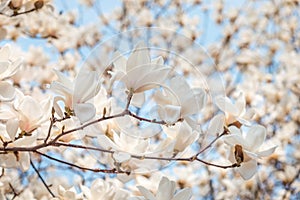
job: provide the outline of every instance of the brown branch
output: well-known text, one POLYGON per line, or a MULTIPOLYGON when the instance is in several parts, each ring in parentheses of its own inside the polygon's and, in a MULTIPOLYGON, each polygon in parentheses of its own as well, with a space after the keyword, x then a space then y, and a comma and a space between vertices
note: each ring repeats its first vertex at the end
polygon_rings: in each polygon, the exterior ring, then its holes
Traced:
POLYGON ((34 153, 36 153, 49 159, 72 167, 79 169, 83 171, 90 171, 100 173, 98 172, 103 173, 120 174, 128 174, 129 176, 130 172, 128 171, 121 171, 114 168, 112 169, 107 169, 91 168, 81 166, 68 162, 53 157, 46 154, 42 153, 38 151, 34 151, 34 153))
POLYGON ((227 134, 228 134, 228 129, 224 128, 224 129, 223 133, 219 135, 213 140, 205 147, 196 154, 195 157, 196 157, 201 154, 213 145, 218 139, 227 134))
MULTIPOLYGON (((198 158, 194 156, 193 157, 185 158, 178 158, 170 157, 172 158, 166 157, 161 157, 149 156, 131 155, 132 158, 143 160, 143 159, 154 160, 174 161, 183 161, 192 162, 196 160, 197 161, 203 163, 207 165, 225 169, 229 168, 233 168, 238 167, 238 164, 236 163, 229 165, 220 165, 211 163, 198 158)), ((91 147, 74 144, 70 144, 58 142, 52 145, 55 146, 64 146, 68 147, 75 148, 90 150, 103 152, 112 154, 116 152, 115 151, 102 149, 101 148, 91 147)))

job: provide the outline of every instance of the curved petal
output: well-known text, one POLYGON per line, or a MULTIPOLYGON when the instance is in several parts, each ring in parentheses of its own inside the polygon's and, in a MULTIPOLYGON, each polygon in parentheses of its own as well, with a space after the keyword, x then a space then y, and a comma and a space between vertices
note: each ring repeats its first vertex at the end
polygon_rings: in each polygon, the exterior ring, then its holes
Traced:
POLYGON ((127 61, 126 71, 128 72, 129 71, 141 65, 142 65, 150 63, 151 60, 150 59, 149 51, 145 44, 142 42, 138 44, 137 45, 132 53, 129 57, 127 61))
POLYGON ((173 196, 175 192, 175 183, 174 181, 170 181, 168 178, 164 177, 163 176, 159 184, 158 191, 156 195, 156 199, 159 200, 163 200, 172 199, 173 196))
POLYGON ((163 107, 159 105, 158 108, 159 109, 158 112, 162 120, 166 122, 168 124, 173 124, 178 121, 179 117, 180 119, 180 115, 181 107, 179 106, 169 105, 163 106, 163 107))
POLYGON ((244 180, 247 180, 251 178, 256 172, 257 168, 257 164, 256 160, 252 160, 254 159, 251 160, 247 162, 242 163, 240 167, 237 169, 240 174, 244 180))
POLYGON ((15 89, 12 85, 7 82, 3 81, 1 81, 0 84, 0 101, 11 101, 15 96, 15 89))
MULTIPOLYGON (((38 101, 33 98, 30 96, 25 96, 21 101, 17 109, 22 116, 24 118, 21 120, 25 121, 28 120, 28 122, 33 123, 37 122, 44 114, 44 113, 38 101)), ((34 125, 35 124, 30 124, 30 126, 34 125)))
POLYGON ((30 166, 30 157, 28 152, 20 152, 19 155, 19 160, 21 168, 23 171, 24 172, 28 170, 30 166))
POLYGON ((9 68, 10 64, 9 62, 5 60, 1 60, 1 57, 0 60, 0 67, 1 65, 0 70, 0 81, 2 79, 2 75, 1 74, 3 73, 9 68))
POLYGON ((74 110, 75 114, 79 119, 81 123, 83 123, 91 119, 95 116, 96 112, 96 110, 93 104, 87 103, 84 103, 80 104, 75 104, 74 106, 74 110))
POLYGON ((125 73, 126 73, 126 66, 127 60, 121 53, 117 51, 118 52, 115 52, 112 58, 112 61, 114 66, 116 70, 117 71, 121 71, 125 73))
POLYGON ((76 103, 84 103, 93 97, 99 92, 100 88, 100 84, 97 73, 94 71, 85 71, 81 70, 78 75, 75 82, 73 98, 73 102, 76 103))
POLYGON ((142 186, 137 186, 137 187, 144 197, 148 200, 157 200, 153 194, 148 190, 146 188, 142 186))
POLYGON ((270 149, 259 152, 256 154, 260 157, 265 157, 270 155, 274 152, 277 147, 278 146, 275 146, 271 148, 270 149))
POLYGON ((145 94, 143 93, 137 93, 133 95, 131 102, 132 105, 140 108, 143 104, 145 101, 145 94))
POLYGON ((176 76, 170 80, 170 89, 174 92, 176 96, 174 97, 177 99, 178 103, 182 108, 182 115, 186 116, 184 115, 194 114, 200 111, 199 109, 200 109, 197 101, 197 97, 194 92, 184 78, 179 76, 176 76))
POLYGON ((114 150, 119 150, 119 146, 118 148, 117 145, 113 142, 108 137, 104 135, 99 135, 97 139, 98 142, 101 147, 107 150, 113 149, 114 150))
POLYGON ((227 113, 229 113, 236 116, 237 114, 238 116, 238 109, 236 107, 228 97, 218 96, 217 98, 216 96, 215 102, 216 104, 219 108, 220 109, 224 112, 227 113))
POLYGON ((4 46, 0 48, 0 60, 5 60, 9 59, 11 52, 10 53, 11 49, 11 46, 8 44, 4 45, 4 46))
POLYGON ((6 126, 6 130, 11 140, 13 141, 15 140, 15 136, 16 136, 19 125, 19 120, 17 119, 11 119, 7 121, 6 126))
POLYGON ((245 113, 246 103, 245 97, 243 92, 240 92, 239 96, 236 102, 235 101, 235 105, 238 111, 238 115, 245 113))
POLYGON ((192 189, 188 188, 184 188, 184 189, 178 192, 172 199, 173 200, 187 200, 191 199, 192 195, 192 189))
POLYGON ((223 139, 225 143, 231 146, 235 146, 235 145, 239 144, 244 147, 246 146, 245 143, 244 139, 241 135, 235 134, 229 134, 231 135, 227 135, 223 136, 223 139))
POLYGON ((249 146, 251 151, 254 152, 262 145, 265 139, 266 135, 266 131, 265 127, 264 127, 260 125, 253 125, 249 130, 245 138, 246 141, 249 146))

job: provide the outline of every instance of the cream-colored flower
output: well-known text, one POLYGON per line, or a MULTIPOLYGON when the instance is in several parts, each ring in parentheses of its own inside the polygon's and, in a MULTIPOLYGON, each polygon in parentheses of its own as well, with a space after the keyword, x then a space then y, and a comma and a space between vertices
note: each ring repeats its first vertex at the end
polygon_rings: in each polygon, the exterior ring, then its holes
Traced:
POLYGON ((194 130, 197 126, 195 121, 192 119, 192 115, 199 114, 200 110, 202 109, 206 102, 206 95, 204 91, 200 89, 201 90, 194 90, 190 88, 190 87, 183 77, 176 76, 170 80, 169 86, 165 86, 163 92, 159 91, 155 94, 155 99, 158 104, 158 113, 161 119, 165 121, 168 124, 172 124, 176 123, 179 119, 183 120, 184 118, 194 130))
POLYGON ((5 45, 4 47, 0 48, 0 101, 9 101, 13 99, 15 95, 15 91, 14 87, 9 83, 10 82, 4 81, 14 75, 21 66, 22 62, 22 58, 13 58, 12 56, 11 49, 10 45, 5 45))
POLYGON ((255 113, 254 109, 248 109, 246 112, 246 102, 245 97, 243 92, 241 92, 238 98, 234 104, 228 97, 226 97, 220 96, 216 97, 216 105, 225 113, 226 117, 226 125, 229 125, 237 121, 241 123, 249 126, 251 125, 250 121, 253 117, 255 113))
POLYGON ((228 127, 231 134, 224 136, 224 142, 231 147, 229 156, 229 160, 233 163, 240 165, 237 169, 241 176, 246 180, 250 179, 257 171, 257 159, 267 156, 271 155, 275 151, 276 147, 272 147, 266 150, 260 151, 259 148, 263 143, 266 137, 266 130, 264 126, 258 125, 253 125, 249 130, 246 135, 242 135, 241 130, 233 126, 228 127))
MULTIPOLYGON (((95 71, 90 71, 86 69, 81 69, 76 78, 73 82, 66 77, 59 71, 55 71, 58 77, 57 81, 52 82, 51 87, 52 90, 63 96, 63 98, 56 98, 56 101, 63 100, 65 104, 65 107, 71 110, 74 110, 75 115, 79 118, 80 122, 83 123, 91 119, 95 116, 96 110, 93 104, 87 101, 92 99, 99 92, 100 88, 100 83, 98 73, 95 71)), ((58 113, 63 113, 59 109, 58 103, 54 105, 58 113)))
POLYGON ((157 193, 155 195, 151 192, 142 186, 137 186, 140 192, 142 193, 143 197, 134 197, 129 199, 132 200, 145 200, 143 199, 152 200, 187 200, 191 199, 192 195, 192 191, 190 188, 186 188, 181 190, 175 194, 176 189, 176 185, 174 181, 170 181, 167 177, 162 177, 161 181, 160 181, 157 193))
POLYGON ((142 43, 139 43, 135 48, 132 53, 129 57, 128 60, 118 52, 115 55, 113 62, 116 70, 113 74, 112 80, 119 80, 125 84, 127 89, 134 93, 138 93, 146 91, 154 88, 160 85, 164 82, 168 75, 171 68, 163 65, 163 60, 161 57, 151 60, 148 48, 142 43))

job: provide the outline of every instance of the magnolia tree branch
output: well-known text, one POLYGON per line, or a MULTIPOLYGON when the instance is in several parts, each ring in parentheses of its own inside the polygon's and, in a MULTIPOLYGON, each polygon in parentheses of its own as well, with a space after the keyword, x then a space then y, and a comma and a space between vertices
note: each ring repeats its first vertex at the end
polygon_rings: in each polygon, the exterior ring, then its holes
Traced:
MULTIPOLYGON (((168 125, 163 121, 157 121, 154 119, 147 119, 139 116, 129 110, 130 103, 133 96, 132 91, 129 91, 126 106, 123 112, 114 115, 108 116, 103 115, 102 117, 82 125, 76 128, 71 129, 66 131, 62 129, 62 132, 53 139, 49 141, 51 135, 51 131, 54 124, 65 120, 70 117, 65 117, 61 119, 58 119, 54 117, 55 112, 52 108, 52 115, 50 119, 50 123, 47 135, 43 143, 35 146, 29 147, 8 147, 4 146, 0 151, 4 153, 11 152, 15 153, 20 151, 25 152, 32 152, 40 155, 49 159, 84 171, 88 171, 104 173, 123 173, 130 174, 130 171, 124 171, 115 168, 111 169, 106 169, 90 168, 78 165, 50 156, 37 150, 52 146, 66 146, 64 147, 83 149, 97 151, 105 153, 113 154, 117 151, 108 150, 95 147, 84 146, 82 145, 59 142, 60 138, 67 135, 83 129, 94 124, 107 120, 125 116, 130 116, 135 118, 141 121, 163 125, 168 125)), ((211 166, 225 169, 238 167, 240 166, 236 163, 229 165, 220 165, 208 162, 197 157, 209 148, 220 138, 224 135, 228 134, 228 129, 225 128, 222 134, 218 136, 211 142, 201 150, 193 156, 187 158, 165 157, 160 157, 140 155, 131 155, 131 158, 142 160, 145 159, 151 160, 172 161, 183 161, 190 162, 197 161, 209 166, 211 166)), ((43 179, 39 172, 37 173, 42 182, 53 197, 53 194, 43 179)), ((38 171, 35 167, 32 161, 30 160, 31 165, 36 172, 38 171)), ((177 120, 181 122, 181 119, 177 120)))

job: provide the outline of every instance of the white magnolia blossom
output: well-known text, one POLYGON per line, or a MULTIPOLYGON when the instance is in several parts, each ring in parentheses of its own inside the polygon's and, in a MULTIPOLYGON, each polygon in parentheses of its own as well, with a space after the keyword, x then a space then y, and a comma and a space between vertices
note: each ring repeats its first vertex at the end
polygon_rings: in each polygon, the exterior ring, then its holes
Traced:
POLYGON ((113 182, 101 179, 97 179, 95 180, 94 180, 89 188, 85 186, 81 186, 82 191, 87 200, 102 199, 108 200, 123 199, 127 199, 129 196, 128 192, 123 189, 118 188, 120 187, 120 186, 113 182))
POLYGON ((243 92, 241 92, 238 98, 234 104, 228 97, 220 96, 216 97, 215 102, 218 107, 225 113, 226 117, 226 125, 228 125, 237 121, 241 123, 249 126, 251 125, 250 121, 253 117, 255 113, 254 109, 248 109, 246 112, 246 102, 245 97, 243 92))
POLYGON ((12 56, 11 47, 10 45, 6 45, 1 48, 0 49, 0 101, 9 101, 13 99, 15 95, 15 90, 13 86, 8 82, 4 81, 12 76, 18 71, 21 66, 23 59, 21 58, 16 59, 12 56))
POLYGON ((237 168, 237 170, 245 180, 249 179, 256 173, 257 169, 257 159, 267 156, 271 155, 275 151, 276 147, 272 147, 266 150, 260 151, 260 147, 263 143, 266 137, 266 130, 264 126, 258 125, 253 125, 249 130, 246 135, 242 134, 241 130, 234 126, 229 127, 230 134, 225 136, 224 137, 224 142, 230 146, 230 150, 229 159, 232 163, 237 163, 241 166, 237 168))
POLYGON ((181 123, 177 123, 176 125, 169 127, 163 127, 163 128, 166 133, 166 134, 172 139, 170 140, 175 142, 174 150, 177 152, 182 152, 190 145, 197 140, 199 136, 199 132, 195 130, 192 129, 186 121, 185 121, 181 123))
POLYGON ((172 124, 176 123, 179 119, 183 119, 187 121, 192 128, 194 128, 197 126, 195 121, 190 116, 194 114, 199 114, 200 110, 202 109, 206 102, 206 95, 204 91, 200 89, 198 90, 192 90, 184 78, 179 76, 176 76, 170 80, 170 85, 163 88, 165 88, 163 92, 159 91, 155 94, 155 99, 158 104, 158 113, 161 119, 165 121, 168 124, 172 124))
POLYGON ((0 112, 0 118, 6 120, 6 130, 11 140, 14 141, 17 135, 17 131, 20 130, 21 132, 30 133, 39 127, 48 120, 50 116, 52 103, 52 99, 49 97, 39 102, 31 96, 24 96, 20 91, 16 90, 17 92, 16 98, 13 105, 7 104, 2 105, 0 112))
POLYGON ((155 195, 150 191, 145 188, 146 187, 141 186, 137 186, 143 197, 133 197, 129 199, 131 200, 187 200, 191 199, 192 195, 192 191, 190 188, 186 188, 177 192, 175 192, 176 190, 176 185, 174 181, 170 181, 167 177, 162 177, 161 181, 160 181, 156 195, 155 195))
MULTIPOLYGON (((76 78, 73 82, 71 81, 59 71, 55 71, 58 77, 57 81, 52 82, 51 89, 57 93, 63 96, 63 99, 58 98, 57 96, 56 101, 63 100, 65 104, 68 109, 74 110, 75 115, 79 118, 80 122, 83 123, 93 118, 96 114, 96 110, 93 104, 89 102, 94 96, 96 96, 100 89, 100 83, 98 73, 95 71, 90 71, 86 69, 81 69, 76 78)), ((55 104, 56 112, 61 115, 63 115, 59 108, 58 104, 55 104)))
POLYGON ((123 82, 126 86, 128 90, 134 93, 138 93, 146 91, 151 89, 160 85, 164 82, 168 75, 170 71, 170 67, 164 66, 162 56, 151 60, 148 48, 143 43, 139 43, 135 48, 129 58, 127 59, 118 52, 117 51, 113 60, 113 64, 116 70, 113 74, 112 80, 119 80, 123 82))

